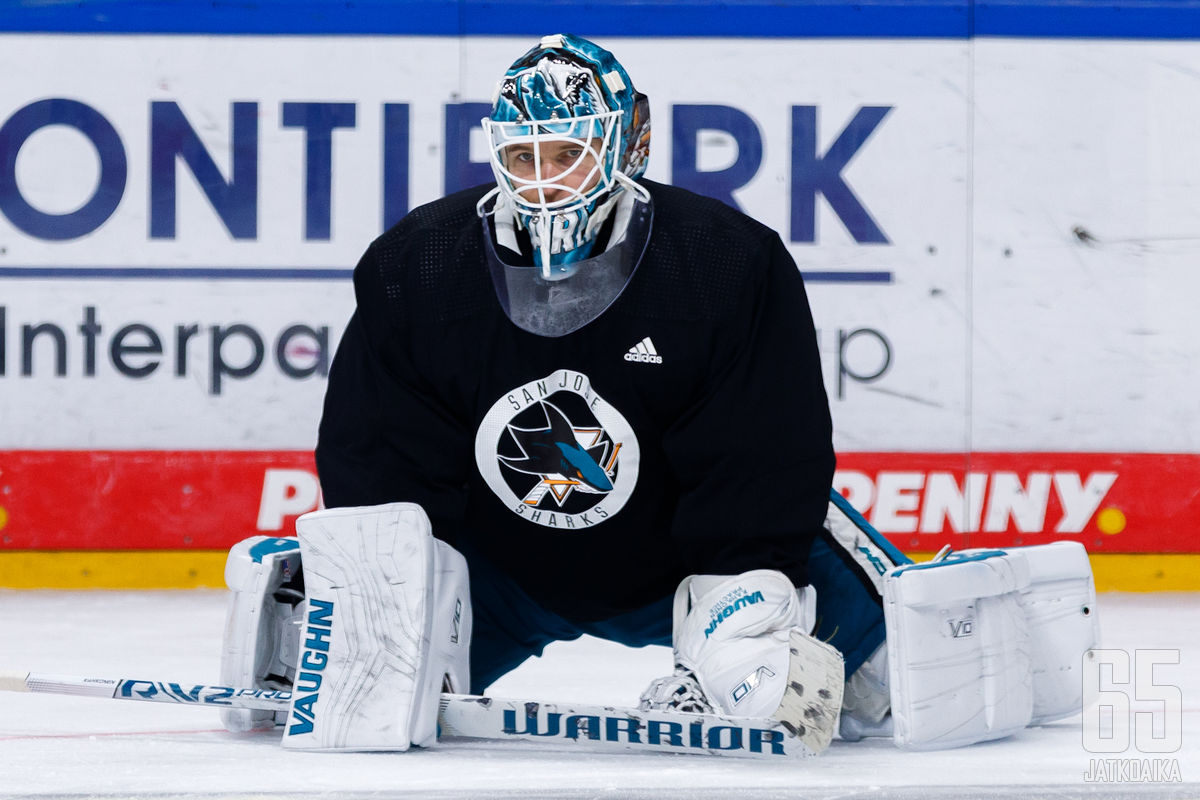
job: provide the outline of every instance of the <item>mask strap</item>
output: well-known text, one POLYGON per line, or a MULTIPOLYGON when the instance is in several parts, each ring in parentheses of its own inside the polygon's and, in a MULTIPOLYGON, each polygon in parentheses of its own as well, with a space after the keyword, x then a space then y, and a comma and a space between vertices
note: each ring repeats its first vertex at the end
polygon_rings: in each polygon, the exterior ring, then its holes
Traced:
POLYGON ((619 170, 613 172, 613 179, 624 187, 629 189, 643 203, 650 202, 650 194, 646 188, 642 186, 619 170))
POLYGON ((496 211, 495 206, 489 211, 486 207, 488 203, 499 195, 501 190, 498 185, 486 193, 476 204, 476 213, 478 217, 482 218, 496 211))

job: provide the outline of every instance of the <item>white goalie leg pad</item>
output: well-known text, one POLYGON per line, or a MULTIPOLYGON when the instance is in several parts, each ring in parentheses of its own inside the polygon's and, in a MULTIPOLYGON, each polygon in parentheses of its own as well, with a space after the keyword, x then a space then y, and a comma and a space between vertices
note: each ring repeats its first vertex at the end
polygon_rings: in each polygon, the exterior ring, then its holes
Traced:
POLYGON ((455 549, 433 537, 427 515, 414 503, 398 503, 366 508, 339 508, 308 513, 296 521, 303 555, 307 601, 296 679, 283 740, 285 748, 308 750, 406 750, 411 746, 430 746, 436 742, 438 704, 441 690, 466 691, 469 685, 470 600, 465 559, 455 549))
POLYGON ((888 572, 884 588, 887 652, 895 744, 906 749, 938 749, 956 747, 1010 735, 1030 723, 1033 705, 1029 635, 1020 596, 1030 586, 1027 560, 998 550, 956 555, 944 561, 898 567, 888 572))
POLYGON ((1082 710, 1082 666, 1085 653, 1099 644, 1099 634, 1095 587, 1090 564, 1085 548, 1077 542, 1060 541, 1044 545, 1008 549, 1009 553, 1023 555, 1029 567, 1030 584, 1020 599, 1030 634, 1033 684, 1033 711, 1031 725, 1037 725, 1075 714, 1082 710))
POLYGON ((841 654, 834 648, 809 636, 815 615, 815 592, 808 586, 798 593, 786 576, 775 570, 755 570, 736 576, 691 576, 682 582, 675 595, 673 640, 678 675, 655 682, 643 697, 644 707, 670 707, 680 676, 694 675, 700 694, 714 712, 736 716, 776 718, 817 753, 829 745, 841 703, 844 675, 841 654))
MULTIPOLYGON (((237 543, 226 558, 225 581, 231 592, 227 611, 220 665, 220 680, 225 686, 278 690, 290 690, 294 678, 304 596, 296 584, 302 565, 298 539, 255 536, 237 543)), ((269 728, 284 721, 286 714, 267 710, 221 709, 223 725, 232 732, 269 728)))
POLYGON ((839 737, 847 741, 858 741, 865 737, 893 737, 893 729, 890 714, 890 693, 888 673, 887 648, 886 641, 846 680, 841 715, 839 721, 839 737))

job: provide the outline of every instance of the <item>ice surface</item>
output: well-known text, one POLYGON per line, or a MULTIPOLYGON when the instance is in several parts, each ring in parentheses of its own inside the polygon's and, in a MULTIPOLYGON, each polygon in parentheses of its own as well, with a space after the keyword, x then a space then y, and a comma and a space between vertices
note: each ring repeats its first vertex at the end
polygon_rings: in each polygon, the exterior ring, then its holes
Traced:
MULTIPOLYGON (((1180 649, 1180 665, 1155 668, 1155 682, 1181 686, 1184 709, 1183 747, 1177 753, 1096 755, 1084 751, 1079 717, 1028 730, 1006 740, 935 753, 902 752, 885 740, 837 742, 820 758, 787 764, 683 755, 599 755, 537 748, 527 743, 447 743, 435 749, 398 754, 307 754, 282 751, 276 734, 233 735, 221 730, 216 710, 63 696, 0 693, 0 797, 345 798, 429 797, 562 798, 965 798, 1200 798, 1200 594, 1106 594, 1099 601, 1104 647, 1180 649), (1090 783, 1083 780, 1091 758, 1177 758, 1184 783, 1090 783)), ((0 669, 216 684, 225 595, 211 591, 145 592, 0 592, 0 669)), ((593 639, 552 646, 543 658, 531 660, 490 688, 490 695, 630 705, 650 679, 670 669, 670 655, 664 648, 630 649, 593 639)))

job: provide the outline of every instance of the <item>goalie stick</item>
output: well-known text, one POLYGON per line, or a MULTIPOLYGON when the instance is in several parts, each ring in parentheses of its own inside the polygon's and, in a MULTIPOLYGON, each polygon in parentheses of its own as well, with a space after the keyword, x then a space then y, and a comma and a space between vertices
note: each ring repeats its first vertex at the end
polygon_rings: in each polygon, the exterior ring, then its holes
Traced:
MULTIPOLYGON (((776 719, 742 718, 659 710, 649 711, 609 706, 537 702, 443 693, 440 700, 439 727, 442 739, 530 740, 537 742, 558 742, 575 749, 597 751, 670 752, 773 759, 795 759, 815 755, 814 751, 776 719)), ((0 691, 50 693, 189 705, 276 710, 288 710, 291 692, 143 680, 84 677, 49 674, 0 672, 0 691)))

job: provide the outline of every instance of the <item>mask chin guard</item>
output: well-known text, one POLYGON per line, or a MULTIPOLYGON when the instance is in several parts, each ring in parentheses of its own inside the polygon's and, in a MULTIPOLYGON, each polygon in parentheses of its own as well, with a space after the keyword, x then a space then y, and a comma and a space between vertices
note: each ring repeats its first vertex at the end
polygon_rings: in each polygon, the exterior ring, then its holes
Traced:
MULTIPOLYGON (((652 229, 653 205, 628 192, 621 195, 616 204, 613 240, 604 252, 571 263, 569 272, 554 274, 548 281, 543 275, 544 267, 511 264, 504 261, 497 249, 495 231, 490 210, 482 214, 485 255, 497 296, 507 317, 522 330, 544 337, 560 337, 575 331, 597 318, 615 302, 632 278, 644 254, 652 229)), ((639 186, 640 192, 650 198, 644 188, 639 186)), ((479 201, 482 210, 488 198, 479 201)))

